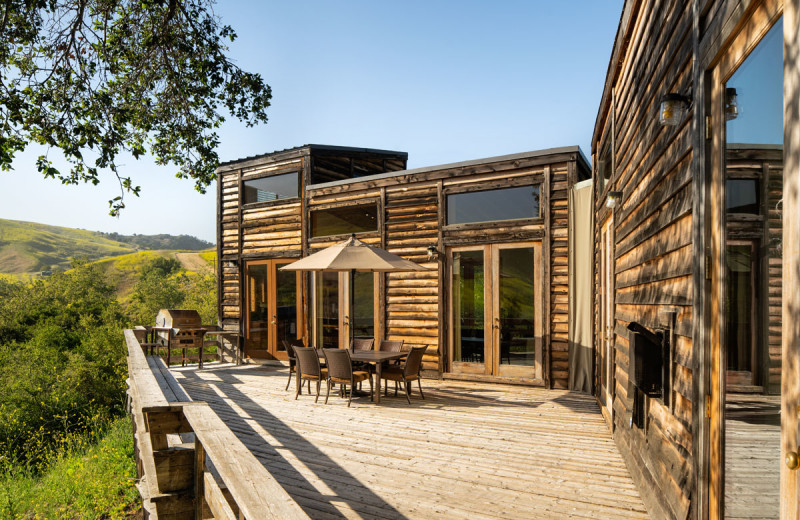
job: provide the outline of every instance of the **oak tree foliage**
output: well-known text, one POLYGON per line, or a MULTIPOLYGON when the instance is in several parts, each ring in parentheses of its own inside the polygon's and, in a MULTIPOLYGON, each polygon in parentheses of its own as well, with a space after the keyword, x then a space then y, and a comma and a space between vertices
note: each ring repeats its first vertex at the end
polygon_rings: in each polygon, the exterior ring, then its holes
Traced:
POLYGON ((236 39, 236 33, 213 13, 214 0, 0 0, 0 168, 10 170, 14 156, 31 143, 43 145, 48 152, 36 161, 38 172, 67 184, 98 183, 102 171, 111 170, 120 182, 121 194, 109 202, 112 216, 121 211, 125 193, 139 194, 141 188, 119 170, 121 157, 151 154, 158 163, 178 166, 177 177, 194 179, 196 189, 201 192, 216 177, 218 136, 216 130, 229 114, 250 126, 267 121, 266 109, 270 104, 271 90, 259 74, 243 71, 226 55, 228 43, 236 39), (59 149, 69 162, 69 172, 55 167, 47 154, 59 149))

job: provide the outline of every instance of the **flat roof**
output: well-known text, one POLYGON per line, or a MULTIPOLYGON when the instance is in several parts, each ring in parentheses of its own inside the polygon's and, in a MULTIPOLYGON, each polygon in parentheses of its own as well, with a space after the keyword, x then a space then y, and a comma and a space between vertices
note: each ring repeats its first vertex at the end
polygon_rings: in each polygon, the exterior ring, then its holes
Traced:
POLYGON ((385 155, 395 155, 403 157, 407 159, 408 152, 377 149, 358 147, 341 146, 317 144, 306 144, 294 147, 237 159, 219 163, 219 167, 224 167, 236 164, 245 161, 250 161, 302 150, 307 149, 310 151, 330 151, 356 153, 365 153, 385 155))
POLYGON ((578 153, 580 158, 584 161, 586 167, 590 170, 590 164, 578 145, 570 146, 553 148, 498 156, 418 168, 405 170, 401 170, 341 180, 307 186, 305 190, 319 189, 350 184, 367 180, 374 180, 387 179, 400 176, 417 174, 455 168, 460 168, 492 163, 547 156, 568 153, 578 153))

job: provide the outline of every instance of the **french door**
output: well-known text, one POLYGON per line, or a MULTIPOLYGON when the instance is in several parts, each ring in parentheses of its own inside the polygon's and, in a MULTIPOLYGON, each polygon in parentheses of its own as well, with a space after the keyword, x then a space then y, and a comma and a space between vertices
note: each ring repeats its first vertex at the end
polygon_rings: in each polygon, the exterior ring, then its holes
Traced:
POLYGON ((615 261, 614 256, 613 217, 609 217, 603 224, 601 229, 600 268, 600 284, 601 338, 600 349, 598 353, 600 395, 609 416, 613 416, 613 404, 614 372, 615 363, 614 356, 615 319, 614 312, 614 290, 615 282, 614 269, 615 261))
POLYGON ((300 272, 292 271, 280 271, 280 267, 294 260, 257 260, 246 263, 244 319, 245 327, 245 354, 253 358, 288 360, 284 342, 302 336, 303 325, 301 300, 302 288, 302 280, 300 272))
POLYGON ((356 338, 380 338, 377 319, 378 313, 377 274, 370 272, 325 272, 314 272, 313 291, 314 310, 313 331, 314 345, 318 347, 337 348, 348 346, 351 335, 356 338), (350 302, 351 290, 353 297, 350 302))
MULTIPOLYGON (((798 383, 796 352, 782 352, 781 307, 787 281, 780 273, 784 260, 784 201, 783 184, 784 158, 783 54, 784 34, 780 1, 767 0, 758 4, 711 72, 712 169, 707 194, 711 221, 709 239, 711 249, 708 345, 710 350, 708 428, 706 438, 709 454, 708 483, 708 518, 797 518, 797 466, 786 467, 785 456, 798 453, 797 405, 798 383)), ((788 317, 784 306, 783 325, 788 317)), ((787 29, 794 34, 796 26, 787 29)))
POLYGON ((451 296, 449 314, 451 335, 449 339, 451 371, 455 373, 531 379, 543 383, 543 303, 542 288, 543 270, 540 241, 526 243, 502 244, 450 248, 448 252, 449 275, 451 296))

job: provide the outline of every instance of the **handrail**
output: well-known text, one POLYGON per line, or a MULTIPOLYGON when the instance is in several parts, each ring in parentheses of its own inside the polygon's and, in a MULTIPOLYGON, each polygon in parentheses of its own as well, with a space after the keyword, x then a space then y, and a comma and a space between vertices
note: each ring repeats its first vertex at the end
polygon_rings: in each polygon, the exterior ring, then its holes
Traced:
POLYGON ((129 385, 128 395, 129 411, 132 415, 139 486, 146 518, 181 516, 203 518, 210 511, 214 518, 277 519, 309 519, 307 515, 242 442, 235 435, 205 402, 192 402, 159 357, 145 355, 133 331, 127 328, 125 336, 128 351, 129 385))

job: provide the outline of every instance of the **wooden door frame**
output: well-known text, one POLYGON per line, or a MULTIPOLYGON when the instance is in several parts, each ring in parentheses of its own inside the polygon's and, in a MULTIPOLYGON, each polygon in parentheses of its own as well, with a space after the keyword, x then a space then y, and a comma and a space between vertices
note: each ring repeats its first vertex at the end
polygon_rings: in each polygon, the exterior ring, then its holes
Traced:
POLYGON ((710 180, 706 194, 710 206, 706 216, 709 220, 710 274, 711 282, 708 303, 708 350, 710 355, 709 372, 708 412, 709 420, 707 433, 701 441, 708 445, 708 464, 705 469, 708 486, 708 518, 713 520, 724 517, 724 453, 725 449, 724 428, 724 381, 725 353, 721 347, 724 343, 726 333, 724 316, 727 311, 724 307, 726 291, 724 272, 726 268, 725 248, 727 235, 725 197, 726 182, 725 161, 725 145, 724 90, 727 81, 750 54, 782 14, 783 8, 781 0, 765 0, 754 8, 730 42, 720 53, 711 70, 711 107, 710 112, 712 132, 710 170, 710 180))
POLYGON ((451 246, 446 248, 447 274, 448 310, 447 308, 449 334, 447 342, 448 360, 451 373, 459 374, 490 375, 486 368, 488 356, 491 352, 491 339, 489 335, 492 328, 490 313, 486 313, 487 301, 490 302, 492 297, 489 281, 491 274, 489 272, 490 244, 481 245, 451 246), (454 252, 482 251, 483 255, 484 275, 484 361, 479 363, 455 362, 454 357, 454 342, 455 320, 454 307, 456 300, 452 297, 454 272, 453 257, 454 252))
MULTIPOLYGON (((277 313, 276 304, 277 270, 280 266, 290 264, 297 259, 277 258, 246 260, 244 267, 244 282, 245 288, 244 295, 243 316, 245 335, 245 350, 247 351, 247 340, 250 335, 249 303, 250 299, 250 268, 254 266, 263 265, 267 266, 267 278, 266 289, 268 326, 267 331, 267 359, 288 360, 288 355, 284 351, 277 351, 277 329, 271 320, 277 313)), ((295 290, 296 298, 296 314, 297 318, 296 333, 297 338, 302 338, 302 333, 305 328, 302 298, 302 277, 299 271, 296 275, 296 286, 295 290)))
POLYGON ((519 242, 507 242, 447 247, 446 255, 447 261, 448 326, 449 331, 447 343, 448 361, 452 373, 480 375, 497 379, 528 381, 538 384, 544 384, 545 366, 545 353, 546 307, 544 295, 545 291, 545 262, 543 254, 543 239, 519 242), (499 272, 499 250, 514 248, 533 248, 534 273, 535 325, 536 343, 535 364, 532 375, 524 372, 530 372, 527 368, 521 370, 517 367, 501 367, 499 356, 499 329, 494 328, 494 318, 499 316, 499 285, 496 281, 495 273, 499 272), (480 251, 483 253, 484 279, 484 363, 454 362, 455 300, 452 296, 454 271, 453 260, 454 252, 480 251))
POLYGON ((490 244, 490 251, 491 267, 490 280, 492 326, 501 314, 499 307, 500 303, 499 264, 500 256, 499 252, 504 249, 533 248, 534 276, 534 294, 535 314, 534 318, 535 350, 535 363, 532 378, 527 367, 509 366, 505 367, 501 366, 499 329, 492 327, 491 331, 492 337, 490 348, 491 352, 492 374, 501 377, 515 377, 539 380, 544 380, 544 325, 543 327, 545 301, 543 295, 544 262, 542 256, 543 240, 533 241, 490 244))
POLYGON ((615 268, 614 215, 611 211, 608 217, 600 226, 601 255, 600 280, 600 302, 601 330, 600 347, 602 352, 600 357, 601 361, 599 382, 600 392, 609 423, 613 428, 613 406, 615 378, 615 319, 614 315, 615 305, 614 297, 615 291, 615 268), (610 383, 609 387, 604 389, 605 385, 603 379, 604 368, 610 372, 606 375, 610 383), (610 234, 610 244, 607 239, 610 234))

